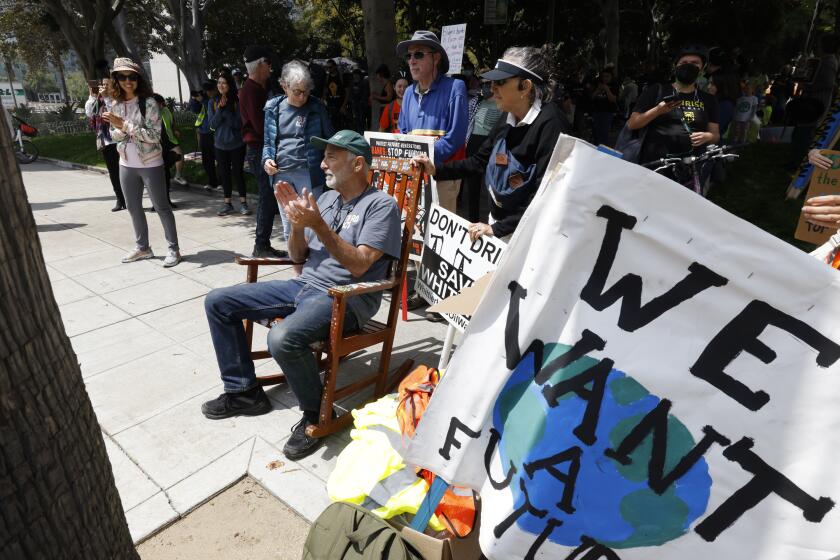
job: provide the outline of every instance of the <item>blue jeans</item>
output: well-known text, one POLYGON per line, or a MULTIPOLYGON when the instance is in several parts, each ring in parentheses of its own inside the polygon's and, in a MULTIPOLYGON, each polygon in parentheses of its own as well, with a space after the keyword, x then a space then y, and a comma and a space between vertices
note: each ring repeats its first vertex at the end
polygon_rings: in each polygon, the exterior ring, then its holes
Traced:
MULTIPOLYGON (((284 317, 283 321, 270 329, 268 336, 268 350, 280 366, 303 411, 313 416, 319 411, 323 388, 316 359, 308 345, 328 338, 332 313, 332 299, 327 293, 294 279, 256 282, 212 290, 205 298, 205 309, 225 392, 230 393, 243 392, 255 387, 257 383, 242 321, 246 319, 257 320, 284 317)), ((352 313, 346 312, 344 320, 345 333, 357 329, 357 321, 352 313)))
POLYGON ((270 240, 275 216, 279 213, 278 204, 274 195, 269 179, 262 166, 262 150, 256 147, 248 146, 246 152, 246 158, 249 163, 250 173, 254 175, 257 183, 259 195, 256 212, 255 246, 262 248, 270 247, 270 240))
MULTIPOLYGON (((323 189, 320 187, 313 188, 311 184, 311 179, 308 168, 298 168, 290 170, 282 171, 269 177, 273 192, 274 185, 279 181, 285 181, 291 184, 297 193, 301 194, 302 190, 305 188, 314 195, 316 199, 322 194, 323 189)), ((282 208, 278 206, 279 211, 284 230, 284 237, 287 238, 290 231, 291 226, 286 215, 282 208)))

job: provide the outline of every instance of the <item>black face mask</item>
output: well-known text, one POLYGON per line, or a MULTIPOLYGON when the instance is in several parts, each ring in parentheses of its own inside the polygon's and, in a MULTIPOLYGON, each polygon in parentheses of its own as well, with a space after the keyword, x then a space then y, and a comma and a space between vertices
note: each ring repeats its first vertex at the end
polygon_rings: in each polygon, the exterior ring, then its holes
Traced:
POLYGON ((675 73, 676 80, 682 84, 687 85, 693 84, 697 79, 699 75, 700 69, 698 66, 690 63, 684 63, 676 66, 675 73))

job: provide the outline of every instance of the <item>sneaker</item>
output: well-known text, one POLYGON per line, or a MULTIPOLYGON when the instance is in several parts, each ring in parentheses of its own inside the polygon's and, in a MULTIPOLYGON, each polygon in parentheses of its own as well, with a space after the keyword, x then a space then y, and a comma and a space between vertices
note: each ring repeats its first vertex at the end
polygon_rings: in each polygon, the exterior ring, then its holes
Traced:
POLYGON ((182 177, 177 176, 172 180, 176 183, 182 186, 188 185, 187 184, 187 180, 182 177))
POLYGON ((222 419, 235 416, 255 416, 265 414, 272 410, 272 406, 262 387, 257 386, 251 390, 239 393, 222 393, 218 398, 203 403, 201 409, 204 416, 210 419, 222 419))
POLYGON ((134 262, 140 260, 149 259, 154 257, 152 250, 150 248, 144 250, 136 248, 121 259, 121 263, 129 263, 134 262))
POLYGON ((427 321, 436 323, 445 322, 446 319, 441 314, 430 312, 425 312, 425 318, 427 321))
POLYGON ((252 253, 252 256, 258 258, 288 258, 288 252, 281 250, 276 249, 272 247, 259 247, 255 246, 252 253))
POLYGON ((206 191, 210 191, 214 190, 214 187, 208 184, 207 184, 202 188, 206 191))
POLYGON ((163 267, 167 268, 172 267, 178 264, 181 260, 181 256, 179 251, 174 251, 170 250, 165 258, 163 262, 163 267))
POLYGON ((428 305, 426 301, 417 293, 415 292, 408 297, 406 302, 407 310, 415 310, 428 305))
POLYGON ((218 216, 225 216, 233 213, 234 211, 233 205, 229 203, 225 203, 220 209, 217 213, 218 216))
POLYGON ((306 434, 306 427, 315 424, 311 422, 304 416, 292 429, 292 434, 284 445, 283 452, 286 457, 291 460, 296 461, 306 457, 315 452, 323 443, 322 439, 318 438, 312 438, 306 434))
POLYGON ((126 207, 124 203, 117 202, 115 206, 111 209, 111 212, 115 212, 120 211, 126 209, 126 207))
POLYGON ((242 215, 251 215, 252 213, 247 203, 241 203, 240 206, 239 213, 242 215))

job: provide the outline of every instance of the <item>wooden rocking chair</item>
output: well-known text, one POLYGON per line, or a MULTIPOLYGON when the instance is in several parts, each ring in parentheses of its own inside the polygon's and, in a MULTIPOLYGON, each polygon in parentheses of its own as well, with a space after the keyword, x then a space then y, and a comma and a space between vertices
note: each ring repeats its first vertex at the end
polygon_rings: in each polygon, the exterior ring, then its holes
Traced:
MULTIPOLYGON (((399 259, 391 262, 389 274, 385 280, 330 287, 328 294, 333 298, 332 317, 328 340, 311 345, 324 375, 324 389, 322 395, 318 424, 309 426, 306 433, 311 437, 324 437, 345 427, 353 420, 349 411, 333 418, 334 405, 336 401, 375 384, 372 401, 391 391, 408 372, 414 363, 411 359, 404 361, 389 377, 389 368, 402 292, 406 279, 406 267, 415 224, 419 194, 425 175, 418 169, 410 168, 409 159, 374 158, 369 175, 369 184, 388 193, 396 199, 403 224, 399 259), (387 323, 370 320, 357 331, 343 335, 344 320, 347 298, 367 293, 390 291, 390 298, 387 323), (341 387, 337 386, 340 359, 350 354, 377 344, 383 344, 376 371, 360 380, 341 387)), ((258 267, 262 265, 292 265, 291 259, 236 256, 235 263, 247 266, 246 281, 252 283, 257 281, 258 267)), ((285 382, 285 375, 279 373, 256 378, 262 387, 285 382)), ((243 321, 249 348, 252 348, 254 321, 243 321)), ((251 359, 261 359, 271 357, 269 350, 251 350, 251 359)), ((271 324, 283 320, 277 317, 271 324)))

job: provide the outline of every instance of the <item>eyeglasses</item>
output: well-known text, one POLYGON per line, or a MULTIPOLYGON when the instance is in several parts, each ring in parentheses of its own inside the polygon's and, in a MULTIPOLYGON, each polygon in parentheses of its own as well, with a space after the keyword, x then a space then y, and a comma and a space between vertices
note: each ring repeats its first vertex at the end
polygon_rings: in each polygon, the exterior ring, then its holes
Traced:
POLYGON ((434 54, 434 51, 416 51, 413 53, 407 53, 404 60, 409 61, 413 58, 416 60, 423 60, 427 54, 434 54))
POLYGON ((291 89, 290 91, 293 96, 298 97, 306 96, 310 94, 310 90, 291 89))
POLYGON ((139 75, 135 73, 127 75, 125 74, 118 74, 116 75, 116 79, 121 82, 127 80, 131 81, 136 82, 139 80, 139 75))

